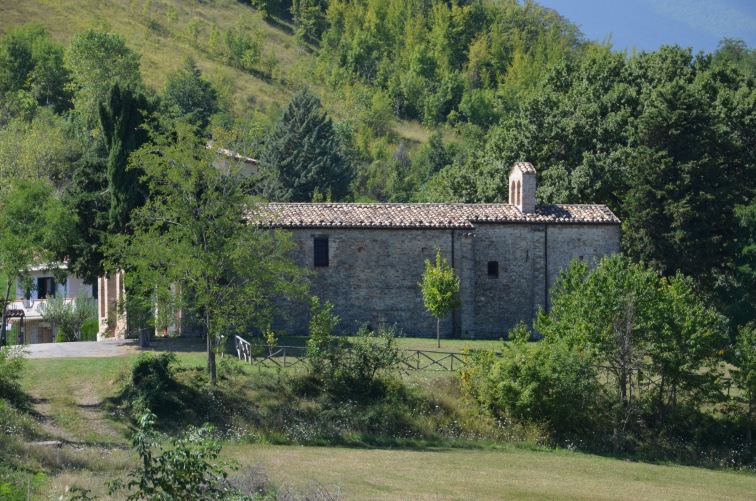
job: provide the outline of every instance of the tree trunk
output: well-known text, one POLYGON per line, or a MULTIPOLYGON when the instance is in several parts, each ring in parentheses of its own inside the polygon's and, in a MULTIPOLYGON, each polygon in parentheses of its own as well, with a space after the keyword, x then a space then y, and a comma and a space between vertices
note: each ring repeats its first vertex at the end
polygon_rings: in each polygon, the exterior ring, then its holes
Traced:
POLYGON ((2 319, 2 325, 0 328, 0 347, 6 346, 6 318, 7 302, 3 302, 2 319))
POLYGON ((7 321, 6 317, 11 287, 15 280, 8 279, 7 289, 2 304, 2 324, 0 327, 0 346, 6 346, 7 342, 7 338, 6 325, 7 321))
POLYGON ((440 348, 440 318, 441 317, 437 318, 437 347, 440 348))
POLYGON ((213 341, 210 332, 209 311, 205 310, 205 326, 206 336, 207 358, 207 367, 210 378, 210 386, 215 386, 217 383, 217 375, 215 355, 213 348, 213 341))
POLYGON ((664 391, 665 379, 663 373, 660 378, 659 395, 657 405, 658 406, 657 411, 657 424, 660 428, 664 420, 664 391))

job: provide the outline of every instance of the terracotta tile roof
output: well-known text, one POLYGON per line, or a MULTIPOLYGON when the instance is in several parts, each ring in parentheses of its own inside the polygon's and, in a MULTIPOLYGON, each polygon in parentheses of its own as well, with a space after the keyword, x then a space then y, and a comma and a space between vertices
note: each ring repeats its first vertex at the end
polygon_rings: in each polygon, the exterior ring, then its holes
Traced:
POLYGON ((250 214, 250 219, 258 219, 259 225, 286 228, 446 228, 473 228, 476 223, 500 223, 597 224, 620 224, 620 220, 605 205, 537 205, 535 213, 524 214, 512 204, 360 204, 336 203, 270 203, 259 206, 255 214, 250 214))
POLYGON ((516 168, 518 168, 522 173, 527 174, 536 174, 536 171, 533 165, 529 162, 515 162, 510 172, 516 168))

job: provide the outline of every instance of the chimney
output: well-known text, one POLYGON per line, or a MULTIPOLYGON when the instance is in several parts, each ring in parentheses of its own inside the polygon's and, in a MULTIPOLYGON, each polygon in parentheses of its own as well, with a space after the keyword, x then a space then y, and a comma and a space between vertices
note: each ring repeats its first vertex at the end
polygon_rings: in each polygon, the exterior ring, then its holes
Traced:
POLYGON ((536 174, 536 170, 530 162, 517 162, 513 166, 509 174, 509 204, 514 205, 523 213, 535 213, 536 174))

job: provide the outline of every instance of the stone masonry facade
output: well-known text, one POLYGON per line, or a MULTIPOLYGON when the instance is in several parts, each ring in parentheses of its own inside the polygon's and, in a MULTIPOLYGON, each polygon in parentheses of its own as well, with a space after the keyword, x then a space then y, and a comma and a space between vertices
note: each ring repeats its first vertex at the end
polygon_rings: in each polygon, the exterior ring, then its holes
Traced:
MULTIPOLYGON (((435 320, 424 307, 419 284, 425 268, 425 260, 433 260, 437 250, 451 263, 460 279, 461 307, 440 322, 442 337, 500 338, 521 321, 531 324, 540 308, 549 308, 549 292, 559 273, 573 259, 580 259, 592 264, 597 259, 619 251, 620 221, 603 205, 535 205, 535 171, 531 164, 519 163, 510 172, 510 204, 266 204, 256 216, 261 225, 289 229, 296 245, 295 258, 299 265, 311 270, 312 292, 325 301, 331 301, 341 319, 340 328, 349 333, 355 332, 363 322, 374 326, 395 324, 407 336, 435 336, 435 320)), ((306 334, 309 312, 306 304, 290 304, 286 331, 293 334, 306 334)))

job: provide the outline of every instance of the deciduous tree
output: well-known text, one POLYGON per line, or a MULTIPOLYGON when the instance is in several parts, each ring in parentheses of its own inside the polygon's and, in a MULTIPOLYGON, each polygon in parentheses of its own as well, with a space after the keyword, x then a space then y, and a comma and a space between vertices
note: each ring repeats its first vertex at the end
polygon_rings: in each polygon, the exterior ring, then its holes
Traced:
POLYGON ((437 345, 440 349, 440 319, 459 306, 460 302, 460 281, 446 259, 441 257, 441 252, 437 251, 434 265, 430 260, 425 260, 425 270, 420 285, 423 297, 424 305, 437 320, 437 345))
POLYGON ((540 310, 535 327, 547 340, 559 340, 584 353, 598 365, 606 367, 612 375, 616 390, 616 401, 625 412, 638 402, 638 372, 659 381, 655 389, 656 414, 661 424, 668 409, 673 409, 686 398, 701 402, 719 389, 715 384, 721 352, 726 343, 724 318, 701 302, 694 293, 692 280, 679 275, 669 278, 661 278, 649 268, 633 263, 625 257, 616 255, 602 259, 592 270, 583 262, 575 261, 561 274, 552 293, 552 306, 548 313, 540 310))
POLYGON ((202 74, 194 60, 190 56, 185 59, 183 66, 169 75, 163 95, 161 106, 168 115, 183 117, 182 119, 196 125, 203 132, 207 127, 213 114, 219 111, 218 93, 210 82, 202 78, 202 74))
POLYGON ((145 302, 148 308, 158 298, 165 302, 172 296, 177 307, 199 319, 207 339, 207 364, 211 385, 216 383, 215 349, 217 345, 234 332, 246 332, 249 328, 268 326, 278 314, 274 304, 275 297, 301 295, 306 289, 304 273, 286 256, 292 245, 284 233, 259 228, 254 224, 255 205, 244 191, 237 166, 230 162, 218 167, 213 165, 212 154, 187 126, 180 126, 168 135, 153 135, 152 141, 133 154, 130 161, 131 167, 143 169, 149 194, 146 204, 132 212, 133 234, 115 238, 110 261, 123 264, 132 298, 145 302))
POLYGON ((125 39, 118 35, 95 31, 90 29, 73 37, 65 55, 66 65, 71 74, 71 82, 69 88, 73 93, 73 101, 75 109, 81 120, 81 124, 87 134, 96 127, 99 107, 106 99, 113 85, 117 82, 124 88, 141 87, 141 76, 139 71, 140 59, 138 54, 126 46, 125 39))
POLYGON ((0 327, 0 345, 6 342, 6 312, 11 293, 16 288, 17 279, 24 287, 31 288, 29 271, 35 264, 48 264, 54 262, 56 250, 63 246, 73 233, 75 218, 66 210, 49 185, 41 182, 18 181, 12 183, 6 190, 0 191, 0 271, 6 278, 6 290, 2 291, 2 323, 0 327))

